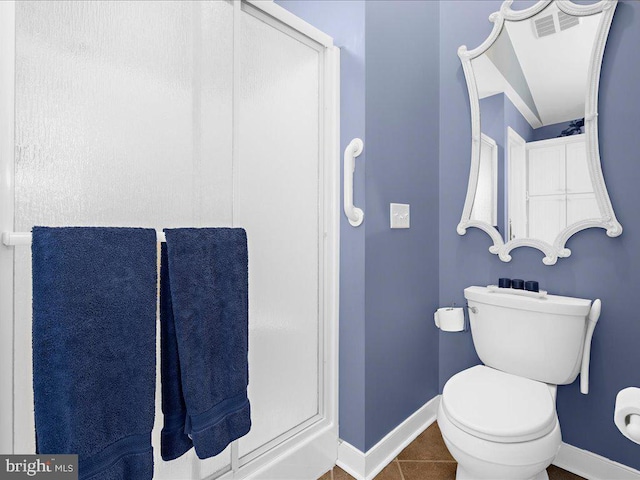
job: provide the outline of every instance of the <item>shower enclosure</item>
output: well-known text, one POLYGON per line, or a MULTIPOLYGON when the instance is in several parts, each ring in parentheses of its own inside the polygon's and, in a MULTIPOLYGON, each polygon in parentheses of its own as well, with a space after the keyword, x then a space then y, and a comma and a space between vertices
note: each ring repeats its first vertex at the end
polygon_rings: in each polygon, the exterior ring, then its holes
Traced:
MULTIPOLYGON (((159 456, 160 406, 158 397, 154 435, 155 479, 256 478, 316 478, 334 464, 337 446, 337 321, 339 160, 338 137, 339 53, 327 36, 271 2, 99 1, 0 2, 0 227, 3 233, 29 232, 32 226, 139 226, 143 227, 234 226, 246 228, 249 242, 250 297, 249 384, 253 430, 217 457, 200 462, 192 451, 174 462, 162 462, 159 456)), ((0 249, 0 453, 31 453, 35 452, 31 355, 31 255, 28 245, 18 245, 6 234, 0 249)))

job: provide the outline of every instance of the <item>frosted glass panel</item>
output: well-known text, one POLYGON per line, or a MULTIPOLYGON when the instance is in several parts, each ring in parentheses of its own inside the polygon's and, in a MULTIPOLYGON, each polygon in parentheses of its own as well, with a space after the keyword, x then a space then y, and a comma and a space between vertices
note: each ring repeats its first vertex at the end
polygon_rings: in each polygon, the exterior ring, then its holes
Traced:
MULTIPOLYGON (((239 442, 239 454, 246 461, 318 415, 322 360, 319 348, 321 337, 321 225, 322 91, 322 48, 287 26, 282 30, 243 11, 238 20, 231 2, 146 1, 16 2, 16 126, 15 231, 29 231, 33 225, 149 226, 157 228, 179 226, 243 226, 248 230, 250 286, 249 396, 252 404, 252 431, 239 442), (240 33, 234 46, 234 17, 240 33), (237 92, 234 96, 234 56, 237 92)), ((29 248, 15 248, 15 375, 15 436, 15 451, 28 452, 34 449, 31 355, 31 258, 29 248)), ((156 480, 209 478, 229 469, 230 449, 215 458, 199 462, 192 451, 174 462, 160 461, 158 439, 161 417, 158 411, 154 436, 156 480)))
POLYGON ((236 223, 247 228, 249 243, 250 287, 249 397, 252 403, 252 431, 238 443, 241 457, 314 416, 318 411, 318 267, 319 251, 318 247, 319 100, 320 57, 316 50, 244 12, 241 17, 239 135, 240 154, 237 167, 236 223))
MULTIPOLYGON (((16 2, 16 231, 29 231, 33 225, 99 225, 169 227, 176 226, 231 226, 233 193, 232 160, 233 10, 230 2, 109 1, 71 2, 16 2)), ((16 248, 15 267, 16 381, 25 383, 15 388, 16 423, 15 450, 21 452, 34 451, 31 375, 31 261, 29 248, 16 248)), ((154 433, 156 479, 203 478, 229 465, 229 451, 207 462, 196 461, 192 452, 171 463, 160 461, 157 429, 154 433)), ((159 410, 155 427, 162 426, 159 410)))
POLYGON ((231 140, 233 41, 232 6, 225 2, 139 2, 135 1, 77 2, 17 2, 16 183, 16 229, 27 230, 33 223, 51 225, 83 225, 160 226, 227 224, 231 223, 231 140))

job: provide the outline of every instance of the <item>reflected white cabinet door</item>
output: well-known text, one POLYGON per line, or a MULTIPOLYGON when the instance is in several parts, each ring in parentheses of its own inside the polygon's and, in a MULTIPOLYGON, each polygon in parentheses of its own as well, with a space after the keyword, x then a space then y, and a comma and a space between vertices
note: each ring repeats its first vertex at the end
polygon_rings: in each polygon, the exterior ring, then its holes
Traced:
POLYGON ((599 218, 601 215, 596 198, 594 193, 588 193, 586 194, 577 194, 567 195, 567 224, 569 225, 573 223, 587 219, 599 218))
POLYGON ((527 237, 527 159, 526 142, 513 130, 509 127, 508 132, 508 143, 507 170, 508 180, 507 191, 509 223, 507 227, 509 229, 508 240, 527 237))
MULTIPOLYGON (((586 144, 583 140, 578 142, 568 143, 566 146, 566 168, 567 172, 566 187, 568 194, 583 193, 589 193, 594 191, 593 186, 588 168, 586 148, 586 144)), ((594 216, 599 218, 599 215, 594 216)))
POLYGON ((531 148, 528 153, 528 186, 529 195, 550 195, 564 193, 565 189, 565 153, 564 145, 555 146, 531 148))
POLYGON ((241 460, 274 439, 294 429, 318 414, 319 365, 319 204, 320 130, 321 54, 317 46, 282 33, 278 28, 243 11, 241 16, 239 138, 240 150, 237 168, 235 223, 247 229, 249 242, 250 284, 249 395, 252 407, 252 431, 238 443, 241 460))
POLYGON ((540 239, 552 244, 560 231, 566 226, 566 203, 564 195, 547 195, 549 196, 530 197, 528 204, 529 213, 528 217, 529 221, 529 228, 528 237, 533 238, 540 239))
POLYGON ((552 244, 559 232, 568 226, 587 218, 601 218, 595 197, 587 163, 585 135, 576 135, 528 143, 528 160, 527 165, 528 187, 529 237, 540 239, 552 244))
POLYGON ((565 145, 559 145, 544 146, 545 141, 528 144, 533 147, 528 150, 527 172, 528 184, 528 237, 540 239, 552 244, 560 231, 566 226, 565 181, 565 145))

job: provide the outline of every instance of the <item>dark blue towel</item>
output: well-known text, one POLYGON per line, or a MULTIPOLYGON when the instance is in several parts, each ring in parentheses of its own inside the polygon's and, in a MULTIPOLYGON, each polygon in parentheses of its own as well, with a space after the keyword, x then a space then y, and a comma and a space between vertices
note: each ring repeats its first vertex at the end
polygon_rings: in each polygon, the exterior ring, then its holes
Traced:
POLYGON ((246 234, 243 229, 221 228, 199 229, 166 229, 166 255, 161 276, 162 371, 163 395, 163 407, 165 422, 162 438, 162 455, 165 460, 179 457, 192 446, 186 434, 190 435, 198 457, 207 458, 219 454, 231 442, 248 433, 251 427, 250 408, 247 396, 248 374, 248 262, 246 234))
POLYGON ((151 439, 155 408, 157 240, 155 230, 126 228, 56 228, 34 227, 33 232, 33 372, 37 449, 40 454, 79 454, 79 479, 108 480, 152 480, 153 462, 151 439))
POLYGON ((161 434, 161 454, 164 461, 176 459, 190 449, 194 444, 185 432, 186 409, 181 382, 181 374, 171 296, 166 243, 161 245, 160 292, 161 350, 161 369, 162 409, 164 416, 164 424, 161 434))

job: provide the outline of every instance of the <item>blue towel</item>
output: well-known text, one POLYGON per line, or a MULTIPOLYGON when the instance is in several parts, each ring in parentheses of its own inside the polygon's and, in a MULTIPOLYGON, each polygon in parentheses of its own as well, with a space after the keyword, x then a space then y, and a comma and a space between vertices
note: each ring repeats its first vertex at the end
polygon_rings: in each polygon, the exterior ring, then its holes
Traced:
POLYGON ((160 290, 161 352, 161 367, 162 409, 164 416, 164 423, 161 435, 161 455, 165 462, 179 457, 189 450, 193 445, 192 441, 184 431, 186 412, 181 380, 181 371, 178 354, 178 346, 176 337, 171 294, 166 242, 161 245, 160 290))
POLYGON ((247 396, 248 374, 248 261, 246 233, 243 229, 221 228, 199 229, 166 229, 166 256, 161 276, 162 373, 163 393, 163 410, 165 417, 161 448, 163 459, 167 460, 179 457, 191 447, 190 437, 198 457, 202 459, 214 456, 223 451, 230 442, 247 434, 251 428, 250 405, 247 396))
POLYGON ((157 240, 155 230, 126 228, 56 228, 34 227, 32 245, 33 271, 33 373, 37 451, 41 454, 79 454, 79 479, 108 480, 151 480, 153 476, 153 461, 151 438, 155 409, 157 240))

